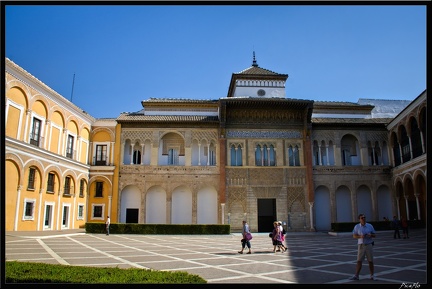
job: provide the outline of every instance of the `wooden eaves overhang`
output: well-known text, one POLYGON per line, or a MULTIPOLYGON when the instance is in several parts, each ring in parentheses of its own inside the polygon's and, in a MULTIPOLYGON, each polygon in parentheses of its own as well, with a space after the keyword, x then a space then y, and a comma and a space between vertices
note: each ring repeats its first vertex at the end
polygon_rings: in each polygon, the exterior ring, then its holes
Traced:
POLYGON ((220 99, 220 115, 221 127, 224 127, 235 124, 236 120, 239 121, 239 114, 249 119, 254 118, 256 123, 267 123, 275 127, 284 126, 288 123, 292 124, 297 123, 306 126, 311 120, 313 101, 309 100, 282 98, 246 98, 236 98, 224 98, 220 99), (287 117, 287 113, 293 116, 291 117, 287 117), (265 112, 264 114, 259 113, 260 111, 265 112), (246 112, 248 111, 252 112, 249 114, 246 112))

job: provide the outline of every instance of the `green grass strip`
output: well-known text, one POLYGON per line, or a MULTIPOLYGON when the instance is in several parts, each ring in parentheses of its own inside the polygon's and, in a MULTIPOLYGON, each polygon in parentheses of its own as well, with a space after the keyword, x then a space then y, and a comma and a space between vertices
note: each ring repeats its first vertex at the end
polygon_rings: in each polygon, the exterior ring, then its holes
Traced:
POLYGON ((114 284, 130 284, 134 283, 145 284, 201 284, 208 282, 199 276, 190 274, 186 272, 175 272, 133 268, 123 269, 115 267, 91 267, 50 264, 29 262, 5 261, 5 283, 85 283, 89 284, 93 283, 114 284))

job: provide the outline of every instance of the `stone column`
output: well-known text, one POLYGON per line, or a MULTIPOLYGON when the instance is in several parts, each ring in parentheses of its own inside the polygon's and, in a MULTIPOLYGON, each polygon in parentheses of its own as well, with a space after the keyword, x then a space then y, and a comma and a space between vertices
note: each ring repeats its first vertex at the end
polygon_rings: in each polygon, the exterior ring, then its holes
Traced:
MULTIPOLYGON (((42 198, 43 194, 45 191, 42 187, 39 192, 39 205, 37 221, 37 231, 40 231, 41 219, 40 220, 42 209, 42 198)), ((42 221, 43 223, 43 220, 42 221)))
POLYGON ((17 188, 17 196, 15 210, 16 210, 15 213, 14 227, 14 231, 17 231, 18 229, 19 211, 20 206, 19 206, 21 202, 20 196, 22 187, 20 184, 17 188))
MULTIPOLYGON (((405 202, 406 211, 407 217, 406 215, 407 219, 408 220, 409 220, 409 216, 410 216, 409 212, 408 197, 406 196, 404 196, 405 202)), ((400 220, 400 215, 399 218, 400 220)))
MULTIPOLYGON (((110 151, 110 156, 109 165, 114 165, 114 154, 115 146, 115 142, 111 142, 110 151)), ((122 152, 122 149, 121 150, 122 152)))
POLYGON ((309 208, 310 224, 310 229, 311 231, 315 231, 315 229, 313 221, 314 216, 313 214, 313 210, 314 202, 308 202, 309 204, 309 208))
POLYGON ((424 138, 423 133, 420 129, 420 135, 422 147, 422 153, 424 154, 426 152, 425 149, 424 138))
POLYGON ((419 199, 419 195, 417 194, 415 194, 416 203, 417 211, 417 219, 420 220, 421 220, 420 207, 419 199))
MULTIPOLYGON (((29 109, 27 109, 26 112, 26 118, 24 124, 24 136, 23 138, 24 142, 30 142, 28 130, 30 126, 29 121, 29 114, 30 116, 32 111, 29 109)), ((20 139, 20 136, 18 136, 18 139, 20 139)))
POLYGON ((326 157, 327 161, 326 159, 326 165, 329 166, 330 165, 329 160, 329 146, 328 145, 324 146, 326 147, 326 157))
POLYGON ((225 203, 222 203, 220 204, 221 208, 220 221, 221 219, 220 224, 224 224, 224 220, 225 208, 225 203))

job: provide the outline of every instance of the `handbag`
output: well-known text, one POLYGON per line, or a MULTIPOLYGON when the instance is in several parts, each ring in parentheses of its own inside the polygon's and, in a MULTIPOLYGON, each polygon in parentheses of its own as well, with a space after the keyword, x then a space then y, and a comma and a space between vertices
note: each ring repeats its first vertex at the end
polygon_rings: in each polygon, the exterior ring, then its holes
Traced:
POLYGON ((249 232, 245 234, 245 237, 247 241, 249 241, 253 238, 251 232, 250 234, 249 232))

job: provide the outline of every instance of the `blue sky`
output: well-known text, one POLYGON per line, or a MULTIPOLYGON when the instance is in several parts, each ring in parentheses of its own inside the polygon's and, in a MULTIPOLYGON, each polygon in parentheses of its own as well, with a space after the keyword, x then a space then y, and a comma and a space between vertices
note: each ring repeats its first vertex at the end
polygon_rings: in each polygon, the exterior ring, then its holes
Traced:
POLYGON ((11 5, 5 5, 5 56, 65 97, 96 118, 118 117, 121 112, 135 112, 142 108, 141 101, 150 98, 216 99, 226 97, 231 76, 251 66, 254 50, 258 66, 275 72, 289 75, 286 85, 286 98, 326 101, 344 101, 357 102, 359 98, 412 100, 426 88, 426 5, 305 5, 105 5, 11 5))

